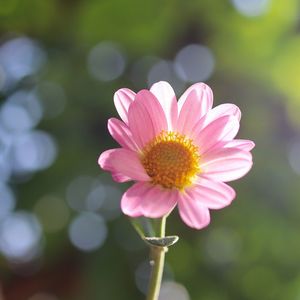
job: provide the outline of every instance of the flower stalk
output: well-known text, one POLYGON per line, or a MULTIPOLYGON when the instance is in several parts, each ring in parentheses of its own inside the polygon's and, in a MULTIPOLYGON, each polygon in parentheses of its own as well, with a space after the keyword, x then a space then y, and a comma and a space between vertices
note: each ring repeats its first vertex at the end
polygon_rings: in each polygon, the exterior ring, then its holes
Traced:
MULTIPOLYGON (((149 300, 158 300, 161 284, 163 274, 165 257, 165 253, 166 253, 168 249, 167 247, 157 246, 151 245, 150 259, 150 263, 152 267, 149 285, 147 297, 146 299, 149 300)), ((166 221, 166 216, 165 216, 160 219, 159 224, 159 237, 164 239, 165 235, 166 221)))

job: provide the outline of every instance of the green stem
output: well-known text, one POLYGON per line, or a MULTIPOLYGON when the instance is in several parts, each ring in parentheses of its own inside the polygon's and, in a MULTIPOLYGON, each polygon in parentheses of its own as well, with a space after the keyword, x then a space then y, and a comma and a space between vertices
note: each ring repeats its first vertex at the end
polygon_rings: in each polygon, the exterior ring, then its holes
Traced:
MULTIPOLYGON (((147 296, 147 300, 158 300, 161 284, 164 267, 165 255, 167 248, 163 247, 151 246, 151 260, 150 262, 152 266, 152 269, 150 279, 149 287, 147 296)), ((159 228, 159 237, 165 237, 166 220, 166 216, 160 219, 159 228)))

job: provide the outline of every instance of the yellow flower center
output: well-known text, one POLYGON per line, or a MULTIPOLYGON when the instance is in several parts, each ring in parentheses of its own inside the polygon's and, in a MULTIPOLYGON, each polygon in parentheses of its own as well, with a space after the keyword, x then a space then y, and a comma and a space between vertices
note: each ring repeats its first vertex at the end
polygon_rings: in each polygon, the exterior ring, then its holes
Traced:
POLYGON ((162 131, 160 134, 146 145, 142 152, 141 160, 143 165, 153 184, 158 184, 166 188, 175 188, 182 190, 191 184, 196 174, 200 172, 199 163, 199 156, 198 147, 194 145, 192 140, 183 135, 173 132, 168 132, 162 131))

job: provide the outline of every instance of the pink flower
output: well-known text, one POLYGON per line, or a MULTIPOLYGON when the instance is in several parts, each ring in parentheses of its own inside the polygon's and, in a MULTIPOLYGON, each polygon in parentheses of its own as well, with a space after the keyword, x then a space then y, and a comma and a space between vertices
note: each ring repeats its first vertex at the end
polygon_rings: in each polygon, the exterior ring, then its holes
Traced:
POLYGON ((121 204, 122 211, 127 215, 134 217, 143 216, 153 218, 158 218, 170 213, 177 204, 182 219, 188 226, 199 229, 208 225, 210 221, 209 209, 220 209, 230 204, 235 197, 235 190, 225 183, 242 177, 249 171, 252 165, 252 157, 250 150, 255 146, 251 140, 234 139, 239 129, 239 122, 242 114, 235 104, 222 104, 212 109, 213 97, 211 89, 205 83, 196 83, 186 90, 177 103, 175 94, 171 86, 166 82, 158 82, 153 85, 150 90, 142 90, 136 94, 131 90, 124 88, 117 91, 114 96, 114 103, 122 121, 112 117, 108 122, 108 129, 113 138, 120 144, 121 148, 107 150, 101 154, 98 161, 101 168, 111 172, 114 180, 118 182, 135 181, 134 185, 127 190, 122 197, 121 204))

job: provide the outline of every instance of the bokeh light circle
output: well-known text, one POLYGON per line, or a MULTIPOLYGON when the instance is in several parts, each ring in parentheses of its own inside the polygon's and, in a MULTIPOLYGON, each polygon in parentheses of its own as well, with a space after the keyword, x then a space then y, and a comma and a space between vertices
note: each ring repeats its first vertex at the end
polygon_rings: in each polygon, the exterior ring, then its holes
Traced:
POLYGON ((159 297, 159 300, 190 300, 190 298, 188 292, 184 286, 183 285, 173 281, 167 281, 162 283, 161 289, 159 297))
POLYGON ((124 55, 120 49, 117 45, 111 42, 102 42, 92 48, 88 56, 88 69, 92 77, 98 80, 106 82, 114 80, 121 76, 124 71, 126 63, 124 55))
POLYGON ((255 17, 263 14, 267 12, 269 7, 270 1, 271 0, 231 0, 232 3, 236 10, 243 15, 249 17, 255 17))
POLYGON ((10 96, 7 100, 2 107, 0 111, 0 118, 2 123, 5 128, 11 132, 16 133, 20 133, 29 130, 33 128, 38 124, 42 117, 42 108, 35 94, 31 92, 23 91, 18 91, 10 96))
POLYGON ((175 61, 175 69, 178 76, 183 80, 187 82, 194 82, 205 81, 210 78, 212 74, 214 69, 215 61, 213 54, 209 48, 201 45, 196 44, 192 44, 187 46, 180 50, 176 56, 175 61))
POLYGON ((69 237, 73 245, 77 248, 81 250, 86 252, 93 251, 101 247, 104 243, 107 236, 107 228, 104 219, 100 216, 94 213, 90 212, 82 212, 73 220, 69 228, 69 237))
POLYGON ((57 146, 52 136, 45 132, 39 130, 35 130, 27 133, 18 137, 14 142, 12 152, 12 157, 14 165, 14 171, 17 173, 30 172, 45 169, 49 167, 55 160, 57 155, 57 146))
POLYGON ((180 94, 183 90, 185 86, 185 83, 180 79, 176 73, 174 68, 174 64, 170 61, 162 60, 160 60, 151 67, 148 74, 148 85, 149 87, 153 84, 159 81, 167 81, 173 88, 177 94, 180 94))
POLYGON ((0 64, 5 72, 6 76, 5 81, 5 87, 8 87, 13 84, 17 81, 25 77, 33 74, 37 72, 46 61, 46 55, 45 53, 37 42, 27 37, 19 37, 6 41, 0 48, 0 64))
POLYGON ((26 261, 30 260, 35 257, 38 253, 40 248, 40 241, 42 234, 42 232, 40 224, 36 217, 31 213, 23 211, 19 211, 8 215, 1 221, 0 230, 0 251, 9 259, 20 261, 26 261))

